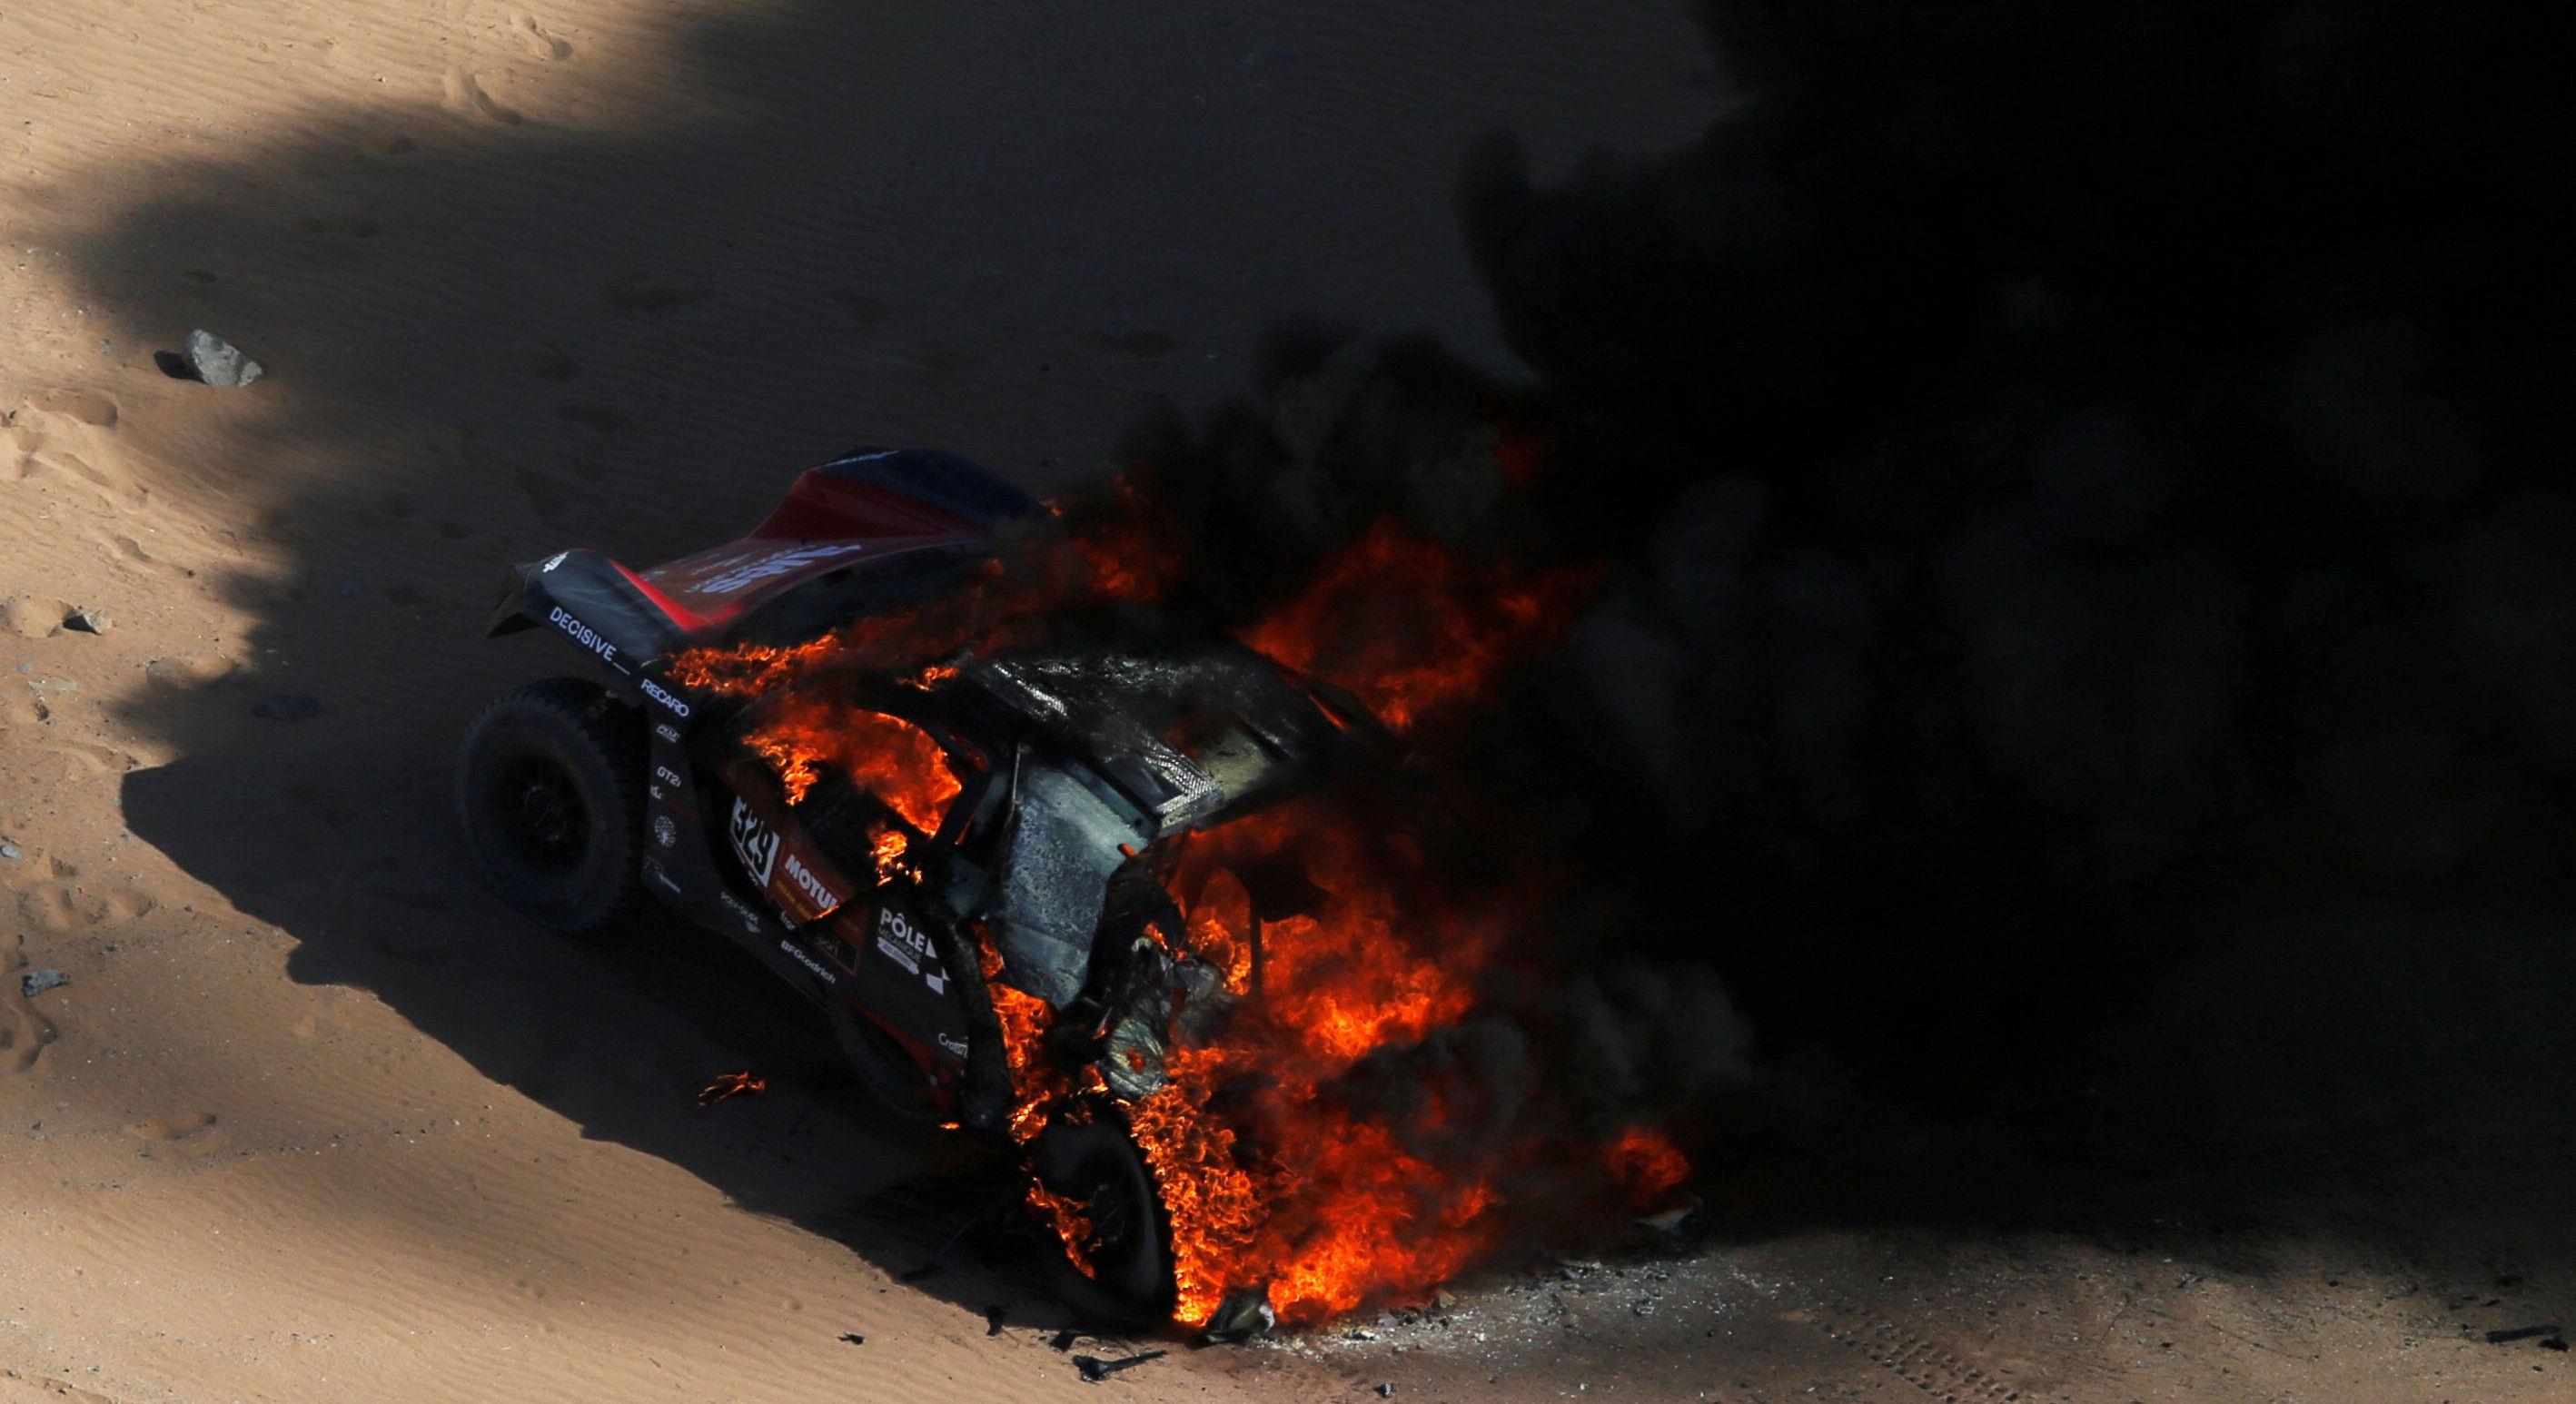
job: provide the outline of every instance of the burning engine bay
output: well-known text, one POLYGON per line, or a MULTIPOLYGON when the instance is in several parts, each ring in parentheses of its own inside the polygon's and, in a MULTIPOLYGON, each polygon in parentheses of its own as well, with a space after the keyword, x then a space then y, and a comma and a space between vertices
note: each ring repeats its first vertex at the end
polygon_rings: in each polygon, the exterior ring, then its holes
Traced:
MULTIPOLYGON (((970 964, 1050 1009, 1051 1062, 1083 1069, 1076 1083, 1127 1100, 1160 1090, 1171 1034, 1209 1031, 1233 1002, 1258 987, 1258 923, 1239 942, 1204 923, 1193 938, 1161 889, 1191 835, 1328 778, 1384 733, 1353 701, 1324 702, 1243 646, 1218 644, 1181 657, 1055 650, 960 661, 893 680, 846 667, 819 668, 778 692, 753 695, 728 728, 746 756, 783 757, 773 786, 758 765, 737 762, 728 774, 745 793, 772 792, 793 810, 793 826, 839 870, 875 875, 875 940, 892 957, 933 973, 970 964), (876 752, 849 755, 856 785, 823 759, 853 744, 876 752)), ((957 1120, 987 1130, 1037 1109, 1013 1105, 999 1017, 942 999, 932 1020, 899 1031, 920 1048, 969 1046, 967 1081, 957 1120)), ((927 973, 926 989, 943 994, 946 975, 927 973)))
MULTIPOLYGON (((518 572, 495 631, 547 624, 607 666, 652 729, 631 884, 732 937, 829 1012, 857 1074, 880 1101, 922 1120, 1005 1134, 1028 1158, 1030 1209, 1063 1242, 1063 1294, 1086 1313, 1246 1332, 1430 1291, 1503 1243, 1546 1201, 1652 1201, 1689 1173, 1664 1133, 1636 1123, 1484 1145, 1498 1095, 1465 1067, 1520 1056, 1517 1035, 1479 1023, 1506 935, 1529 925, 1562 879, 1489 822, 1467 822, 1433 739, 1564 628, 1596 577, 1479 559, 1384 524, 1317 563, 1301 591, 1228 628, 1191 609, 1148 549, 1157 525, 1151 496, 1121 483, 1062 524, 961 458, 880 449, 813 469, 753 536, 639 574, 593 552, 569 552, 518 572)), ((623 764, 621 707, 563 679, 497 702, 469 743, 463 794, 487 878, 525 912, 562 930, 585 929, 624 904, 626 855, 586 848, 543 817, 618 810, 623 793, 545 757, 596 746, 601 773, 623 764)))

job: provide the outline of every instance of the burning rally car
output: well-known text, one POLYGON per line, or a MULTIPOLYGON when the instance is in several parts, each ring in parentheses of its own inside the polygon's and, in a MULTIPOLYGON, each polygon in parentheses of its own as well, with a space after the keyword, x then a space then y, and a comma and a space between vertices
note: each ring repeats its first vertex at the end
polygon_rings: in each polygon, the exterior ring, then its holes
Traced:
POLYGON ((571 934, 609 926, 648 893, 734 940, 827 1012, 863 1085, 892 1109, 923 1120, 1012 1134, 1026 1144, 1035 1204, 1067 1239, 1068 1295, 1090 1312, 1132 1319, 1168 1316, 1175 1302, 1170 1217, 1124 1110, 1163 1085, 1167 1053, 1212 1029, 1259 983, 1260 950, 1197 946, 1165 885, 1171 851, 1199 833, 1331 777, 1385 734, 1359 702, 1229 639, 1143 649, 1024 626, 1000 580, 997 535, 1045 530, 1048 509, 972 462, 932 450, 862 450, 807 472, 750 536, 640 572, 584 549, 516 569, 490 632, 550 629, 587 657, 591 678, 550 678, 501 697, 475 721, 461 759, 460 806, 476 865, 497 894, 540 925, 571 934))

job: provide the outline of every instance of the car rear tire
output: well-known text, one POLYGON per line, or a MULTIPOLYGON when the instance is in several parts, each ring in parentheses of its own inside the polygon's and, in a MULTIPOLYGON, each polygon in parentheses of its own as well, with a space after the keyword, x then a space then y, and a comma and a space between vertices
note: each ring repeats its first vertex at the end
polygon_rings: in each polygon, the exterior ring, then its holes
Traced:
POLYGON ((637 899, 644 783, 644 741, 635 713, 592 682, 561 677, 525 686, 491 703, 470 727, 460 762, 458 799, 461 821, 476 868, 488 886, 508 904, 540 925, 571 936, 595 933, 628 913, 637 899))
POLYGON ((1085 1206, 1091 1230, 1083 1247, 1088 1269, 1063 1252, 1054 1254, 1051 1270, 1058 1295, 1080 1315, 1102 1324, 1136 1329, 1159 1325, 1169 1320, 1176 1297, 1169 1220, 1151 1169, 1124 1124, 1105 1115, 1084 1121, 1050 1123, 1031 1147, 1031 1168, 1041 1186, 1050 1193, 1085 1206))

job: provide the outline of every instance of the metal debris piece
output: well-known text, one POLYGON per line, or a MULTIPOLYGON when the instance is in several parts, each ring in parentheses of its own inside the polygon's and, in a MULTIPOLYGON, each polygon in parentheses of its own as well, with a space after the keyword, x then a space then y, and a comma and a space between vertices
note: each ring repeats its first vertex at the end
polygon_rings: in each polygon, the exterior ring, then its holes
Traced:
POLYGON ((68 975, 57 969, 40 969, 28 972, 22 979, 22 992, 25 997, 33 997, 70 982, 68 975))
POLYGON ((1069 1351, 1081 1334, 1074 1328, 1068 1327, 1057 1332, 1049 1341, 1050 1347, 1060 1353, 1069 1351))
POLYGON ((865 1345, 866 1338, 863 1334, 852 1332, 842 1333, 838 1339, 843 1342, 854 1345, 865 1345))
POLYGON ((1105 1361, 1089 1355, 1073 1356, 1073 1361, 1085 1382, 1099 1383, 1111 1374, 1165 1356, 1168 1351, 1157 1349, 1111 1361, 1105 1361))
POLYGON ((720 1074, 698 1094, 697 1101, 700 1106, 709 1106, 738 1095, 763 1093, 767 1088, 766 1079, 747 1071, 720 1074))
POLYGON ((987 1338, 1001 1335, 1004 1328, 1006 1314, 1005 1308, 999 1305, 988 1305, 983 1311, 987 1324, 987 1338))
POLYGON ((1394 1385, 1390 1382, 1382 1382, 1375 1386, 1375 1393, 1382 1398, 1391 1397, 1394 1392, 1394 1385))
POLYGON ((1639 1217, 1635 1222, 1637 1227, 1666 1238, 1676 1239, 1686 1237, 1705 1207, 1704 1201, 1695 1195, 1686 1195, 1681 1203, 1657 1213, 1639 1217))
POLYGON ((1061 767, 1033 764, 1023 771, 1003 840, 1003 856, 997 872, 998 899, 985 915, 995 947, 1005 962, 1005 982, 1062 1008, 1080 995, 1090 965, 1091 941, 1100 923, 1111 874, 1125 861, 1119 845, 1141 845, 1153 838, 1123 801, 1113 801, 1061 767))
POLYGON ((1268 1298, 1266 1286, 1235 1288, 1227 1293, 1209 1319, 1201 1337, 1203 1344, 1237 1343, 1265 1335, 1276 1325, 1276 1313, 1268 1298))
POLYGON ((2519 1328, 2492 1330, 2485 1332, 2485 1342, 2492 1344, 2504 1344, 2553 1334, 2561 1329, 2555 1323, 2534 1325, 2519 1328))

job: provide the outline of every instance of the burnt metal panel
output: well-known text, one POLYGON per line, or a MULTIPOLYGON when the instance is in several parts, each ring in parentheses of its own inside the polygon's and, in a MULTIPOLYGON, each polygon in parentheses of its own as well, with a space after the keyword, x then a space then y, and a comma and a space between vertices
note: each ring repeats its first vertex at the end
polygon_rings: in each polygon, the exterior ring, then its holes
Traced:
POLYGON ((1017 803, 1003 840, 992 903, 984 914, 993 943, 1003 959, 1006 982, 1061 1008, 1081 993, 1089 970, 1091 948, 1112 873, 1126 860, 1120 846, 1138 846, 1151 838, 1140 817, 1114 806, 1109 799, 1061 766, 1032 763, 1021 776, 1017 803))

